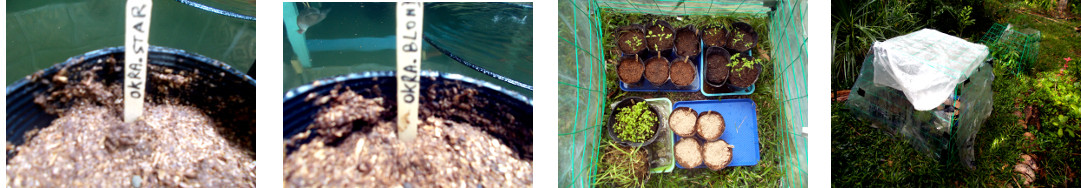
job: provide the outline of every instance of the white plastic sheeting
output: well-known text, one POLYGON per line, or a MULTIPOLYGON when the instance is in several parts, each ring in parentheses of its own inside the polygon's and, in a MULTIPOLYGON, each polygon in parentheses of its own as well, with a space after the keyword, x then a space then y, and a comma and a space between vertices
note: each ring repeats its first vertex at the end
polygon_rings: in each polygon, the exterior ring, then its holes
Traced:
POLYGON ((987 47, 981 44, 972 43, 956 37, 931 29, 922 29, 922 30, 875 43, 872 49, 874 53, 874 84, 888 86, 903 92, 916 110, 925 111, 930 110, 942 104, 954 91, 957 84, 968 78, 985 59, 989 52, 987 47))

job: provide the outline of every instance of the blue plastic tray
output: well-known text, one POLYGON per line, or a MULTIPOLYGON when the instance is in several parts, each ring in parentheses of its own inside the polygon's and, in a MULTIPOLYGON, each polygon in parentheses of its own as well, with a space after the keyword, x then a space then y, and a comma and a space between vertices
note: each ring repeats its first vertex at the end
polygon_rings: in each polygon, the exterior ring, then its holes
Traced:
MULTIPOLYGON (((654 85, 644 78, 638 84, 628 85, 620 80, 619 83, 620 90, 631 92, 694 92, 699 91, 702 87, 702 74, 697 74, 694 81, 688 86, 678 87, 669 80, 665 83, 661 85, 654 85)), ((695 68, 698 73, 702 73, 702 52, 699 52, 697 55, 691 56, 691 64, 693 65, 698 64, 695 68)), ((674 50, 671 50, 671 58, 667 59, 671 62, 675 59, 674 50)), ((705 51, 702 48, 702 43, 700 40, 700 51, 705 51)), ((644 60, 654 56, 648 56, 641 58, 644 60)))
MULTIPOLYGON (((733 91, 727 87, 723 86, 719 88, 713 87, 705 83, 704 78, 699 84, 702 86, 700 90, 703 95, 708 96, 719 96, 742 95, 749 95, 753 93, 755 89, 755 85, 753 84, 749 87, 743 90, 739 91, 733 91)), ((699 67, 704 67, 704 54, 702 59, 699 63, 699 67)), ((705 73, 700 71, 699 77, 705 78, 705 73)), ((748 53, 753 57, 753 50, 749 50, 748 53)))
MULTIPOLYGON (((756 105, 752 99, 725 99, 720 101, 714 100, 690 101, 681 101, 674 104, 673 109, 681 107, 688 107, 700 113, 712 110, 720 113, 724 118, 726 125, 726 129, 721 138, 733 146, 733 157, 731 163, 727 166, 756 166, 760 159, 760 153, 756 109, 756 105)), ((682 138, 673 133, 676 142, 680 141, 682 138)), ((693 168, 707 168, 704 164, 693 168)), ((676 163, 677 168, 688 169, 686 168, 676 163)))

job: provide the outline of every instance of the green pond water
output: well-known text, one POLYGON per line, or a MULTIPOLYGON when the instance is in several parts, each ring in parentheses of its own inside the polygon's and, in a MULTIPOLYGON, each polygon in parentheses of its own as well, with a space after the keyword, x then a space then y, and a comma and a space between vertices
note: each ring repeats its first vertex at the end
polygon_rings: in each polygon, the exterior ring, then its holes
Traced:
MULTIPOLYGON (((124 45, 124 14, 125 1, 115 0, 90 0, 84 1, 62 0, 37 0, 33 1, 7 1, 7 51, 6 66, 7 70, 6 83, 10 84, 35 72, 64 61, 68 58, 99 49, 124 45)), ((256 59, 255 49, 256 41, 255 22, 215 14, 171 0, 154 0, 149 43, 153 45, 181 49, 222 61, 243 72, 247 72, 256 59)), ((254 0, 221 0, 203 1, 195 0, 196 2, 217 8, 245 15, 256 16, 254 0)))
MULTIPOLYGON (((324 20, 308 29, 303 35, 306 39, 305 44, 309 51, 311 62, 310 67, 302 67, 299 75, 290 62, 299 58, 288 39, 288 35, 298 31, 286 29, 283 33, 284 46, 283 65, 284 92, 317 79, 356 72, 377 71, 394 71, 396 66, 395 37, 395 3, 310 3, 306 5, 297 2, 294 6, 302 9, 307 6, 331 10, 324 20)), ((528 85, 532 85, 533 65, 532 34, 533 12, 530 3, 425 3, 423 37, 433 40, 441 47, 469 62, 495 73, 528 85)), ((532 98, 532 91, 516 86, 479 72, 456 61, 425 42, 422 53, 422 69, 461 74, 473 78, 483 80, 532 98)), ((283 19, 295 21, 296 17, 283 19)))

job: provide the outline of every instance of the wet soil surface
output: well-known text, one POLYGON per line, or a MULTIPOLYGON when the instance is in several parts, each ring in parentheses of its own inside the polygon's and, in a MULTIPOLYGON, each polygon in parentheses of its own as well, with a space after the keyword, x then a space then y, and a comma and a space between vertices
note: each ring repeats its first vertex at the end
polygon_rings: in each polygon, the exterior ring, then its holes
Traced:
POLYGON ((645 69, 644 65, 640 62, 638 62, 636 58, 627 58, 623 59, 618 68, 618 73, 621 80, 625 83, 630 84, 637 83, 642 80, 642 75, 645 69))
POLYGON ((706 44, 706 48, 715 46, 718 47, 722 47, 726 45, 728 41, 727 38, 727 32, 724 28, 718 27, 709 27, 703 30, 702 41, 706 44))
POLYGON ((684 57, 694 55, 698 53, 700 45, 700 40, 698 34, 694 29, 687 27, 677 30, 676 37, 676 42, 675 42, 677 54, 684 57))
POLYGON ((726 65, 729 63, 729 59, 719 54, 711 54, 706 57, 706 72, 708 82, 719 85, 725 83, 729 76, 729 67, 726 65))
POLYGON ((692 83, 697 75, 696 69, 690 62, 685 59, 680 59, 673 62, 670 75, 673 83, 678 86, 686 86, 692 84, 692 83))

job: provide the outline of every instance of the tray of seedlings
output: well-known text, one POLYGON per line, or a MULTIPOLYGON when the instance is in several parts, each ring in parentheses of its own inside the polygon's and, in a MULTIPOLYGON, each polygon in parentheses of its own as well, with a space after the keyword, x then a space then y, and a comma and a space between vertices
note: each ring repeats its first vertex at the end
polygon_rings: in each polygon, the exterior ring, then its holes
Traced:
POLYGON ((700 66, 706 69, 701 72, 703 79, 701 93, 706 96, 748 95, 754 92, 754 85, 762 71, 763 61, 754 57, 752 53, 758 42, 758 35, 752 26, 743 22, 737 22, 726 26, 722 24, 706 26, 703 32, 703 42, 705 50, 700 66))
POLYGON ((623 91, 638 92, 693 92, 701 90, 701 82, 701 53, 702 43, 699 30, 692 24, 677 29, 663 20, 651 20, 641 24, 633 24, 620 27, 613 34, 614 41, 619 50, 620 55, 616 66, 619 77, 619 86, 623 91))

